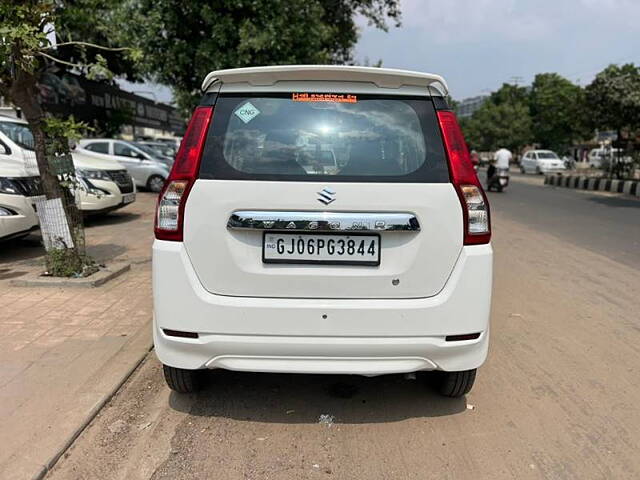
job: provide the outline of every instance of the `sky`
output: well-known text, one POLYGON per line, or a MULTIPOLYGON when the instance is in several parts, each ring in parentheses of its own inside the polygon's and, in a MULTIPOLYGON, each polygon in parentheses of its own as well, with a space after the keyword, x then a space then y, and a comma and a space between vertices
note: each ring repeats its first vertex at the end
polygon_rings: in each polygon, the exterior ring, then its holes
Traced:
POLYGON ((377 30, 360 20, 361 36, 356 48, 356 60, 362 63, 367 57, 372 64, 381 58, 384 67, 408 69, 440 74, 448 83, 452 97, 459 100, 467 97, 486 94, 498 88, 505 82, 513 83, 516 76, 520 84, 530 84, 536 73, 556 72, 583 86, 589 83, 597 73, 611 63, 640 62, 640 0, 402 0, 402 26, 398 28, 390 26, 388 33, 377 30))
MULTIPOLYGON (((520 84, 530 84, 536 73, 556 72, 583 86, 589 83, 595 74, 611 63, 640 62, 640 0, 402 0, 402 25, 399 29, 391 26, 386 33, 369 26, 360 18, 361 35, 355 50, 356 61, 363 64, 367 58, 372 64, 381 58, 384 67, 408 69, 440 74, 448 83, 452 97, 459 100, 473 96, 486 94, 498 88, 505 82, 513 83, 515 76, 520 84)), ((150 84, 128 84, 124 81, 123 88, 163 102, 172 100, 169 88, 150 84)))

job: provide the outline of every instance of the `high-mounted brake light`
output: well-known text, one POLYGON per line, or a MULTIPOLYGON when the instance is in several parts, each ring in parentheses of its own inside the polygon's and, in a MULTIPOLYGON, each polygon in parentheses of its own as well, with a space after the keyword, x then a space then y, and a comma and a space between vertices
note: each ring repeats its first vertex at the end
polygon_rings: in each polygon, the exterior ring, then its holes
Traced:
POLYGON ((197 107, 190 121, 176 156, 174 164, 163 189, 159 196, 156 210, 155 231, 155 237, 160 240, 183 241, 184 209, 188 195, 198 175, 202 153, 207 133, 213 114, 213 107, 207 106, 197 107))
POLYGON ((465 140, 454 113, 449 111, 438 111, 438 118, 447 153, 451 177, 462 206, 464 226, 464 245, 489 243, 491 236, 489 204, 472 164, 465 140))

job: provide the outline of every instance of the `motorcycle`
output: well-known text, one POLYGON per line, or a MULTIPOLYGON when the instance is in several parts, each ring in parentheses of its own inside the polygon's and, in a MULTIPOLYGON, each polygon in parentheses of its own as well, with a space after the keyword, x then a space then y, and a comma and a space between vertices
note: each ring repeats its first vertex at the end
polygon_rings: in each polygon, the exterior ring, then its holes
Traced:
POLYGON ((492 168, 490 167, 487 173, 487 190, 491 192, 494 188, 498 192, 502 192, 508 186, 509 182, 509 170, 506 168, 492 168))

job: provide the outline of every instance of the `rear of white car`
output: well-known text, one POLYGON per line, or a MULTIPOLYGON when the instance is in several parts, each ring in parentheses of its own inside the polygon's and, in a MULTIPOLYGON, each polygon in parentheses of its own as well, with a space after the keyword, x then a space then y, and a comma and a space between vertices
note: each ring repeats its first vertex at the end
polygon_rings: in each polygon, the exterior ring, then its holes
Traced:
POLYGON ((166 185, 159 198, 153 254, 154 334, 156 353, 165 366, 165 376, 171 389, 190 392, 197 387, 197 370, 219 368, 242 371, 376 375, 438 370, 441 392, 454 397, 467 393, 487 353, 492 269, 488 204, 470 161, 468 151, 454 114, 446 108, 444 80, 435 75, 365 67, 302 66, 253 68, 214 72, 205 79, 205 97, 192 118, 166 185))

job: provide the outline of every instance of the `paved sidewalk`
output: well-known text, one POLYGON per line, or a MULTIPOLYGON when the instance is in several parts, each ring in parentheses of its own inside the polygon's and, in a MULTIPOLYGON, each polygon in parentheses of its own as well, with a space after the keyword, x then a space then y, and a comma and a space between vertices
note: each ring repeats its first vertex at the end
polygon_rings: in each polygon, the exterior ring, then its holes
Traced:
POLYGON ((132 263, 131 271, 101 287, 93 289, 63 288, 26 288, 9 286, 9 279, 18 277, 39 265, 37 238, 0 245, 0 413, 0 479, 27 479, 42 476, 61 451, 148 352, 152 344, 150 324, 152 316, 150 266, 154 195, 142 193, 135 204, 104 218, 87 221, 87 238, 90 254, 99 261, 119 260, 132 263))

